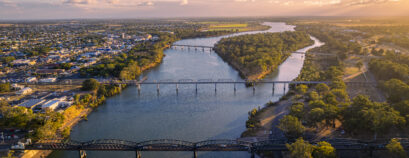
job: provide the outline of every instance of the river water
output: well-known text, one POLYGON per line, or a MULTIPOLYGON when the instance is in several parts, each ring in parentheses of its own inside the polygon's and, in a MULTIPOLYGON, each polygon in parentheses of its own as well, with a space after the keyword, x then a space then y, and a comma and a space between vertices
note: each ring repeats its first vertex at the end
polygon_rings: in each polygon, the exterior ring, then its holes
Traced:
MULTIPOLYGON (((217 85, 217 91, 214 90, 214 85, 199 85, 197 95, 194 85, 179 85, 178 94, 174 85, 161 85, 159 96, 156 90, 156 85, 143 85, 139 96, 136 87, 128 87, 119 95, 110 98, 88 116, 88 121, 83 121, 73 128, 70 139, 82 141, 97 139, 121 139, 133 141, 142 141, 156 139, 177 139, 189 141, 200 141, 210 139, 237 139, 245 129, 245 124, 249 110, 262 106, 269 101, 277 101, 284 93, 284 85, 275 85, 275 93, 272 94, 272 84, 258 84, 254 93, 252 88, 244 85, 237 85, 237 91, 233 92, 233 85, 217 85)), ((169 79, 177 80, 182 79, 230 79, 242 81, 237 71, 231 67, 216 54, 207 50, 206 52, 191 50, 169 49, 164 52, 166 56, 161 65, 144 73, 150 81, 169 79)), ((300 54, 293 54, 273 73, 267 76, 264 80, 274 80, 279 81, 292 80, 297 77, 303 65, 304 55, 300 54)), ((241 33, 219 37, 188 39, 179 41, 174 44, 212 46, 224 37, 267 32, 274 32, 293 31, 295 27, 281 23, 275 23, 267 22, 263 24, 270 26, 270 30, 241 33)), ((192 157, 193 152, 142 152, 142 157, 163 157, 188 158, 192 157)), ((227 157, 238 158, 251 156, 246 152, 199 152, 197 157, 227 157)), ((135 152, 105 152, 87 151, 87 156, 92 158, 111 157, 135 157, 135 152)), ((49 157, 64 157, 69 158, 78 156, 78 152, 67 151, 53 152, 49 157)), ((311 48, 321 45, 319 41, 313 38, 316 41, 314 45, 298 51, 304 52, 311 48)))

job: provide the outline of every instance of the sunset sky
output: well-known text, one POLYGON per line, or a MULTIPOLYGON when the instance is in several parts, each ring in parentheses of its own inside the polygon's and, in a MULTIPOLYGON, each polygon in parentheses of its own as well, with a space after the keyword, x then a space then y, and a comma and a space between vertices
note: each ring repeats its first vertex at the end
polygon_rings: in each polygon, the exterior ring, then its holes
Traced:
POLYGON ((409 16, 409 0, 0 0, 0 19, 56 19, 79 18, 138 18, 161 17, 193 17, 248 16, 409 16))

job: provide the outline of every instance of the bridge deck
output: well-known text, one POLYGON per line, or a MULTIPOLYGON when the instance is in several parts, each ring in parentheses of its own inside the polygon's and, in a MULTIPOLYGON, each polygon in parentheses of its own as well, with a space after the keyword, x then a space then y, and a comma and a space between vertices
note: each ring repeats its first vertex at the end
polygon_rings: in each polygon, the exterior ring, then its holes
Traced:
MULTIPOLYGON (((190 142, 186 141, 162 139, 160 140, 154 140, 142 142, 136 142, 119 140, 109 139, 102 140, 96 140, 85 142, 56 140, 44 141, 40 141, 30 145, 27 145, 23 148, 12 148, 12 150, 82 150, 105 151, 183 151, 283 151, 287 150, 285 144, 289 142, 285 140, 268 140, 256 142, 248 142, 236 140, 209 140, 198 142, 190 142)), ((337 150, 386 150, 386 146, 389 142, 387 140, 380 142, 366 142, 350 139, 327 139, 321 141, 327 141, 337 150)), ((405 149, 409 149, 409 143, 408 139, 401 139, 400 142, 405 149)), ((310 143, 317 143, 318 141, 310 143)))

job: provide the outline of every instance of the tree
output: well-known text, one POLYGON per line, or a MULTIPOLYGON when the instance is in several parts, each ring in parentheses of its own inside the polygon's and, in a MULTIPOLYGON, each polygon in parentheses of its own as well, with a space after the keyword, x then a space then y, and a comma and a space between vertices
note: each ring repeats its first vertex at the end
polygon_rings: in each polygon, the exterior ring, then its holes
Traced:
POLYGON ((299 85, 296 87, 297 92, 301 94, 305 94, 307 92, 308 88, 308 86, 303 84, 299 85))
POLYGON ((295 143, 290 144, 286 144, 286 146, 289 151, 292 158, 312 158, 312 154, 314 150, 314 146, 312 145, 308 142, 303 140, 303 138, 298 138, 295 143))
POLYGON ((325 113, 323 109, 321 108, 313 108, 308 114, 308 120, 311 125, 316 126, 318 122, 319 123, 322 122, 325 118, 325 113))
POLYGON ((320 95, 321 95, 329 91, 330 89, 326 84, 322 83, 318 84, 317 84, 315 88, 320 95))
POLYGON ((290 108, 289 116, 290 115, 294 116, 301 120, 303 118, 304 112, 304 103, 302 102, 296 102, 295 104, 294 102, 290 108))
POLYGON ((393 127, 401 128, 406 122, 404 117, 400 116, 399 112, 393 109, 392 107, 385 103, 379 103, 370 101, 368 96, 359 95, 354 98, 351 105, 346 108, 343 112, 342 120, 342 124, 346 130, 351 132, 370 131, 374 133, 374 137, 376 140, 377 134, 381 134, 386 132, 393 127))
POLYGON ((311 91, 308 96, 309 96, 309 100, 313 101, 317 100, 321 99, 320 98, 319 94, 315 91, 311 91))
POLYGON ((278 127, 280 129, 284 132, 287 138, 294 139, 299 137, 302 136, 303 132, 304 132, 305 128, 296 116, 286 115, 281 119, 279 124, 278 127))
POLYGON ((9 92, 10 90, 10 83, 4 83, 0 84, 0 92, 9 92))
POLYGON ((314 149, 312 153, 312 156, 315 158, 336 158, 336 151, 334 147, 329 143, 324 141, 320 141, 314 149))
POLYGON ((390 155, 395 158, 406 158, 408 157, 407 154, 398 139, 394 138, 390 140, 389 144, 386 145, 386 147, 389 153, 393 155, 390 155))
POLYGON ((339 104, 338 103, 337 98, 332 92, 330 92, 326 93, 323 97, 323 101, 328 104, 335 105, 339 104))
POLYGON ((97 90, 99 86, 99 82, 97 80, 93 79, 88 79, 84 81, 83 82, 82 87, 81 89, 85 91, 92 91, 97 90))

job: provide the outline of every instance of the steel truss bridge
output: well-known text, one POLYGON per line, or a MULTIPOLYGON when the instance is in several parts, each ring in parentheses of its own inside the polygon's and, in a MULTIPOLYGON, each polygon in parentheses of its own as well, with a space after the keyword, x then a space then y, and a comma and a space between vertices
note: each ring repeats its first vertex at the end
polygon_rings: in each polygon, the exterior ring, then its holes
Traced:
MULTIPOLYGON (((136 142, 123 140, 109 139, 93 140, 84 142, 69 140, 44 140, 19 148, 11 148, 11 150, 64 150, 79 151, 81 157, 84 156, 85 151, 132 151, 136 152, 136 157, 141 158, 141 151, 190 151, 194 153, 192 157, 196 158, 199 151, 246 151, 251 153, 252 158, 256 152, 275 151, 286 151, 288 150, 285 145, 288 141, 284 139, 276 139, 252 142, 236 140, 229 140, 225 139, 215 140, 209 140, 197 142, 192 142, 180 140, 166 139, 144 141, 142 142, 136 142)), ((375 142, 367 142, 354 139, 322 139, 321 141, 325 141, 329 143, 338 151, 343 151, 347 150, 352 151, 369 151, 372 156, 372 151, 382 150, 386 150, 386 146, 389 142, 389 140, 379 140, 375 142)), ((409 150, 409 138, 400 138, 399 141, 405 150, 409 150)), ((315 144, 319 141, 313 141, 310 143, 315 144)))
MULTIPOLYGON (((179 49, 184 50, 186 47, 186 50, 192 50, 190 49, 197 51, 201 51, 205 52, 205 50, 209 50, 210 52, 215 49, 214 48, 213 46, 203 46, 187 45, 183 45, 173 44, 175 45, 171 45, 170 48, 175 49, 179 49)), ((339 56, 336 54, 327 53, 313 52, 307 52, 309 53, 303 52, 299 52, 295 51, 290 53, 297 54, 304 54, 302 55, 308 54, 312 54, 322 56, 339 56)), ((384 58, 380 56, 376 56, 358 55, 353 55, 355 56, 365 58, 377 58, 375 59, 384 58)))
MULTIPOLYGON (((211 79, 200 79, 196 80, 190 79, 182 79, 178 80, 166 79, 168 80, 150 81, 126 80, 99 80, 100 84, 105 84, 128 85, 133 85, 137 86, 138 92, 139 94, 141 90, 141 85, 156 85, 158 95, 160 90, 160 85, 175 85, 176 92, 180 91, 179 90, 179 85, 194 85, 196 93, 198 90, 198 85, 203 85, 205 84, 210 85, 214 85, 214 90, 217 91, 217 85, 224 84, 228 84, 233 85, 233 90, 235 93, 237 89, 235 84, 246 84, 251 85, 254 93, 256 89, 255 86, 257 84, 272 84, 272 93, 274 94, 276 90, 276 85, 279 84, 284 85, 282 86, 284 94, 286 92, 287 84, 289 88, 289 86, 302 84, 311 85, 323 83, 326 84, 332 84, 328 81, 264 81, 266 80, 248 82, 250 81, 235 81, 231 79, 219 79, 215 80, 211 79)), ((28 85, 48 85, 53 86, 74 85, 81 85, 82 83, 77 82, 73 83, 69 80, 64 81, 56 83, 22 83, 28 85)), ((348 85, 359 86, 377 86, 377 82, 344 82, 348 85)))

